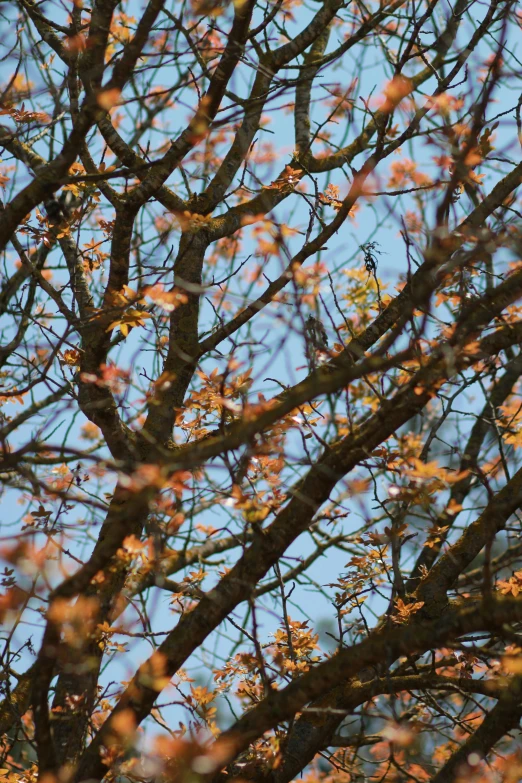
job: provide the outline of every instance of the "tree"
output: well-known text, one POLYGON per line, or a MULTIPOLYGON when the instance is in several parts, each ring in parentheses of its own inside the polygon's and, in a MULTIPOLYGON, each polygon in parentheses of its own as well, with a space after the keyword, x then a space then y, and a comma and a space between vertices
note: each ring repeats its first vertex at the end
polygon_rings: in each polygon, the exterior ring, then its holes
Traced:
POLYGON ((514 0, 388 0, 384 2, 221 0, 71 3, 20 1, 2 4, 1 187, 1 473, 4 504, 2 548, 2 775, 8 783, 109 780, 285 783, 304 775, 309 783, 330 781, 518 781, 522 775, 519 724, 522 714, 521 378, 522 374, 522 244, 517 190, 522 178, 520 72, 515 43, 521 17, 514 0))

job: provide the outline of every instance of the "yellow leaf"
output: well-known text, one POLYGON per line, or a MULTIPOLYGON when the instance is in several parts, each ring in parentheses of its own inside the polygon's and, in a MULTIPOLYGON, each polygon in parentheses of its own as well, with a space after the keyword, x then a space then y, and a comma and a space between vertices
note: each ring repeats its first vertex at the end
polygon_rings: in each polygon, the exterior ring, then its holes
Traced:
POLYGON ((522 654, 517 656, 504 656, 502 660, 503 665, 504 669, 510 673, 515 674, 522 674, 522 654))

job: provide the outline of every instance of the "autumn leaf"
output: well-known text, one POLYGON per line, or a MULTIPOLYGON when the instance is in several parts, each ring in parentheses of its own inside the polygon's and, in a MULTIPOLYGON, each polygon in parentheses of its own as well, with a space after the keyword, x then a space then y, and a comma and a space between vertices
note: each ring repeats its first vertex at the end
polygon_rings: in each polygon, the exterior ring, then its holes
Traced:
POLYGON ((80 362, 81 354, 78 349, 66 349, 61 355, 61 359, 63 363, 70 367, 79 366, 80 362))
POLYGON ((507 580, 498 580, 497 585, 498 590, 504 595, 512 594, 516 598, 522 591, 522 571, 517 571, 507 580))
POLYGON ((406 603, 399 597, 395 602, 395 614, 391 616, 392 621, 398 624, 408 623, 412 616, 420 610, 424 606, 424 602, 406 603))
POLYGON ((110 331, 118 326, 122 334, 126 337, 131 329, 137 327, 145 325, 145 319, 152 318, 150 314, 141 310, 131 309, 125 312, 122 316, 114 321, 107 327, 106 331, 110 331))
POLYGON ((121 98, 121 90, 113 88, 99 92, 96 99, 99 106, 106 111, 108 111, 114 107, 120 104, 121 98))
POLYGON ((178 288, 168 291, 160 284, 156 284, 155 286, 146 287, 143 292, 144 296, 152 300, 152 302, 160 307, 164 310, 169 313, 173 312, 176 308, 188 302, 188 298, 187 294, 178 288))
POLYGON ((287 165, 281 175, 267 187, 273 189, 282 190, 288 188, 294 188, 298 183, 303 173, 302 169, 295 168, 291 165, 287 165))
POLYGON ((412 92, 413 88, 413 83, 409 78, 400 74, 393 77, 384 88, 383 92, 384 98, 380 107, 382 112, 388 113, 394 110, 404 98, 412 92))

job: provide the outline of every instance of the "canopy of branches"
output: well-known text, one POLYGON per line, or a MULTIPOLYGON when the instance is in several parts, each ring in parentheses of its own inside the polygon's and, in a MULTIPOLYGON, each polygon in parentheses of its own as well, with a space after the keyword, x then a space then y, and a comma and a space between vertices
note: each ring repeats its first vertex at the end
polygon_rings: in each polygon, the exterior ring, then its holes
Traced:
POLYGON ((521 67, 517 51, 522 15, 512 0, 5 0, 0 7, 0 475, 2 499, 1 573, 0 778, 7 783, 247 783, 415 781, 419 783, 515 783, 522 778, 522 517, 522 342, 521 67))

